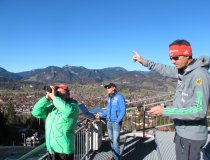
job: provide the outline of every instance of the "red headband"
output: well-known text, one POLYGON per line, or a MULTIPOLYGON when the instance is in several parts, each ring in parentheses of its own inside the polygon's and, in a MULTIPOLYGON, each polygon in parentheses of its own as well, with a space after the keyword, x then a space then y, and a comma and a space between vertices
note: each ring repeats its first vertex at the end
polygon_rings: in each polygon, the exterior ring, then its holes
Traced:
POLYGON ((61 84, 53 86, 58 89, 59 88, 61 88, 65 90, 69 90, 68 85, 64 84, 61 84))
POLYGON ((181 45, 173 45, 169 47, 169 53, 170 57, 183 56, 192 56, 192 50, 191 46, 181 45))

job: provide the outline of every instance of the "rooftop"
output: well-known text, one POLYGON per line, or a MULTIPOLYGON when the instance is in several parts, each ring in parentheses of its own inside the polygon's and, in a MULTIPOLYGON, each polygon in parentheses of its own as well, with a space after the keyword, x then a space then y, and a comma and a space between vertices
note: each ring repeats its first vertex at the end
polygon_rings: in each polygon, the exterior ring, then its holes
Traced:
MULTIPOLYGON (((121 160, 171 160, 175 160, 175 146, 173 142, 175 132, 155 131, 154 132, 155 138, 151 135, 146 135, 144 138, 142 132, 129 133, 121 136, 121 160)), ((110 146, 109 141, 105 140, 104 140, 99 150, 94 153, 90 159, 93 160, 107 160, 107 158, 111 156, 110 146)), ((204 148, 210 155, 210 131, 209 134, 207 142, 204 148)))

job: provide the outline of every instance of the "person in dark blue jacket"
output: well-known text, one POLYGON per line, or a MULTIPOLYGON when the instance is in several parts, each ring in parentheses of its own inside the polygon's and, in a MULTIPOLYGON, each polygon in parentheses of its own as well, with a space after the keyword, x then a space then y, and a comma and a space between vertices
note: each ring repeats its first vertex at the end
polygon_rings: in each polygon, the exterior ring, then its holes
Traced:
POLYGON ((119 160, 120 158, 120 147, 119 143, 120 139, 120 132, 122 124, 123 118, 125 115, 126 111, 125 100, 123 96, 117 92, 116 87, 117 86, 113 83, 111 83, 103 87, 107 90, 108 96, 106 108, 106 111, 102 113, 96 115, 96 118, 102 118, 106 117, 107 119, 107 125, 108 133, 110 140, 112 152, 112 157, 109 158, 109 160, 119 160))

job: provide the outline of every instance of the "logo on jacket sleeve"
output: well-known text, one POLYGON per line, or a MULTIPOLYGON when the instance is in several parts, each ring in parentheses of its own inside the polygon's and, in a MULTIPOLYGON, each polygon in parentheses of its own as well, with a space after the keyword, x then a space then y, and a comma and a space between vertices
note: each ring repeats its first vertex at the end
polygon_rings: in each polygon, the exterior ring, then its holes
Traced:
POLYGON ((203 79, 200 78, 196 79, 196 84, 199 86, 203 85, 202 84, 202 80, 203 79))

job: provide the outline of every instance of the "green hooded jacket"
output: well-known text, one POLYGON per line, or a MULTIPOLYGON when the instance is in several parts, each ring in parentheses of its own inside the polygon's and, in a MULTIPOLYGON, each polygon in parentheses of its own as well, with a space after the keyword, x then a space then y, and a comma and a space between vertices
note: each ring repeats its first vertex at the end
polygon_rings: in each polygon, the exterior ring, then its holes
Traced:
POLYGON ((32 111, 32 115, 35 117, 40 118, 46 118, 45 127, 45 134, 47 150, 51 153, 58 152, 56 153, 61 153, 70 154, 74 153, 75 147, 74 149, 75 132, 74 134, 77 124, 77 119, 79 115, 79 110, 77 102, 73 100, 68 103, 60 98, 56 96, 53 100, 52 103, 47 98, 43 97, 36 103, 32 111))

